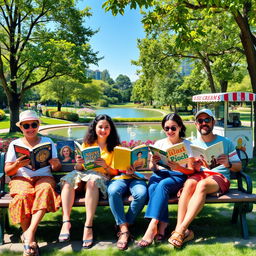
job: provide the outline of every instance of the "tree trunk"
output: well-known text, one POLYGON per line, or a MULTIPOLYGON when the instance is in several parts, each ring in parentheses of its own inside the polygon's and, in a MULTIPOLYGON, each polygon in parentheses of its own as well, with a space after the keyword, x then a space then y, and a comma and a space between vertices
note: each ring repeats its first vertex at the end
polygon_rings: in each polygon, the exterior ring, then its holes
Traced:
POLYGON ((229 81, 220 80, 221 92, 227 92, 228 82, 229 81))
POLYGON ((57 102, 57 111, 61 111, 61 107, 63 105, 59 102, 57 102))
MULTIPOLYGON (((248 66, 247 66, 252 86, 253 92, 254 93, 256 93, 256 53, 255 46, 253 42, 252 36, 250 28, 247 15, 243 16, 238 12, 237 12, 233 14, 236 22, 238 25, 240 29, 241 34, 240 35, 241 41, 244 49, 247 62, 248 66)), ((256 148, 255 150, 256 142, 256 129, 254 129, 254 146, 253 153, 254 151, 254 156, 256 156, 256 148)), ((256 121, 256 117, 254 114, 254 126, 255 128, 256 121)), ((254 105, 254 113, 256 113, 255 110, 256 110, 255 103, 254 105)))
POLYGON ((16 132, 21 130, 16 126, 16 122, 20 121, 19 120, 19 116, 20 102, 20 95, 12 93, 10 97, 8 97, 8 101, 10 112, 10 127, 9 132, 16 132))

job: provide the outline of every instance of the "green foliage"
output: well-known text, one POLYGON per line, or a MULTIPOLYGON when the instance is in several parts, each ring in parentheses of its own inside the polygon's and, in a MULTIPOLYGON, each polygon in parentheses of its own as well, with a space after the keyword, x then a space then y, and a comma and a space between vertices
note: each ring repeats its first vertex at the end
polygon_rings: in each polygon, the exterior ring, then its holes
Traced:
POLYGON ((1 109, 0 110, 0 121, 5 119, 6 117, 5 111, 1 109))
POLYGON ((88 82, 85 71, 89 64, 97 64, 98 60, 97 53, 93 51, 88 41, 96 32, 84 26, 84 18, 91 16, 89 9, 80 10, 74 6, 76 1, 63 0, 31 1, 19 0, 21 1, 1 1, 0 17, 1 21, 0 40, 0 79, 6 95, 7 95, 9 104, 12 109, 11 122, 12 129, 14 129, 16 120, 18 116, 19 106, 27 91, 33 87, 49 80, 55 77, 66 76, 71 77, 82 83, 88 82))
POLYGON ((108 107, 108 105, 109 105, 107 100, 106 99, 102 99, 98 101, 98 105, 101 107, 108 107))
POLYGON ((66 112, 62 111, 56 111, 50 110, 52 111, 48 111, 49 115, 49 117, 55 118, 62 119, 70 121, 76 121, 80 118, 79 117, 77 113, 66 112))

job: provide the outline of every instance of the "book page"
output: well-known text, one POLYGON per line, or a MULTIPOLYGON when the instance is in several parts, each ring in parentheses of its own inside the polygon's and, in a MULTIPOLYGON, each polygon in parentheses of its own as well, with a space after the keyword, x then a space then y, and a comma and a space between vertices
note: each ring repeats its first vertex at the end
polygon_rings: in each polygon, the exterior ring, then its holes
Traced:
POLYGON ((33 150, 33 154, 31 157, 31 163, 34 170, 36 170, 45 167, 49 165, 49 161, 52 157, 52 144, 50 143, 46 143, 39 145, 33 150))
POLYGON ((152 145, 149 145, 149 148, 152 154, 155 155, 159 156, 160 157, 160 161, 157 163, 161 166, 166 168, 170 168, 168 166, 168 161, 167 152, 160 149, 152 145))

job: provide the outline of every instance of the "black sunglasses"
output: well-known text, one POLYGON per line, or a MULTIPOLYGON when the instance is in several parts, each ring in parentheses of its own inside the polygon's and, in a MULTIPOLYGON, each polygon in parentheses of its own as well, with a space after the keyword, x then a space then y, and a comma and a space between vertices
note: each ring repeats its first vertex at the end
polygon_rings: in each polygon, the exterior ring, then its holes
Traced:
POLYGON ((29 129, 30 127, 34 128, 34 129, 38 127, 38 123, 34 122, 30 124, 25 123, 27 124, 22 124, 23 128, 25 129, 29 129))
POLYGON ((210 118, 203 118, 205 119, 200 118, 196 120, 197 123, 202 124, 203 122, 208 123, 210 123, 212 119, 210 118))
POLYGON ((167 126, 163 128, 164 130, 164 131, 168 132, 169 130, 176 131, 177 129, 177 127, 175 126, 170 126, 172 127, 167 126))

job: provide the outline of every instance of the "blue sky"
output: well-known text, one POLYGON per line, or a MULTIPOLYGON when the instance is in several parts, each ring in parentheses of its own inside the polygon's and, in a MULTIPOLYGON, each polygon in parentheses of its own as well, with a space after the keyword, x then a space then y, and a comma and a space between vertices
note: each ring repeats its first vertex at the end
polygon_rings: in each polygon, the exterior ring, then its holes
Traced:
POLYGON ((133 83, 137 78, 136 71, 137 67, 131 64, 131 60, 137 60, 139 56, 139 51, 137 47, 137 39, 145 37, 142 24, 140 21, 142 16, 140 15, 139 10, 133 10, 127 9, 124 15, 113 16, 111 12, 105 12, 102 8, 103 0, 82 0, 79 4, 79 8, 83 8, 86 6, 90 6, 93 14, 90 18, 86 19, 85 25, 95 30, 100 29, 98 33, 91 38, 90 43, 94 51, 99 51, 99 55, 104 57, 98 64, 100 66, 90 66, 92 70, 98 69, 102 72, 106 68, 109 72, 111 77, 114 79, 120 74, 127 75, 133 83))

